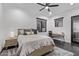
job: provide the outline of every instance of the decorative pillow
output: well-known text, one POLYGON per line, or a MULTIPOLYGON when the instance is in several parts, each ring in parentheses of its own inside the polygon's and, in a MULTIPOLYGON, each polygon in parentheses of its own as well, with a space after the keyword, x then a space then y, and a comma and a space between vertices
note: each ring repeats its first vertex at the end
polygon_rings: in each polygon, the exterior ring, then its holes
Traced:
POLYGON ((19 34, 22 35, 24 34, 24 30, 19 30, 19 34))
POLYGON ((29 35, 33 35, 35 33, 33 32, 26 32, 28 36, 29 35))
POLYGON ((35 33, 32 31, 29 33, 32 35, 35 33))
POLYGON ((37 34, 37 29, 32 29, 32 31, 35 33, 33 34, 37 34))
POLYGON ((27 33, 25 31, 23 35, 27 35, 27 33))
POLYGON ((31 32, 27 32, 26 31, 27 35, 31 35, 31 32))

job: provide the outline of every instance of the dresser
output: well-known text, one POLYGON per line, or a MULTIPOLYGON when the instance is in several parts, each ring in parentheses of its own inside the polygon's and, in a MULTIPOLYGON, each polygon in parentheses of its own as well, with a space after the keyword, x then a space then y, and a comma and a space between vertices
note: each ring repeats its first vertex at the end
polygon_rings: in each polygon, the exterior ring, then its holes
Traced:
POLYGON ((18 37, 8 37, 5 41, 4 49, 5 47, 7 50, 8 47, 17 46, 18 45, 17 38, 18 37))

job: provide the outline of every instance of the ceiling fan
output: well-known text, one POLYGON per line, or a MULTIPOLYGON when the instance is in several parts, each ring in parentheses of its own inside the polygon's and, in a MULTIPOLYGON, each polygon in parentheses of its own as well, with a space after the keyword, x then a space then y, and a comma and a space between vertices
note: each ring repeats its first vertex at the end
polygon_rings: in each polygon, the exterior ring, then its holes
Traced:
POLYGON ((50 9, 48 8, 53 7, 58 7, 60 5, 54 5, 50 3, 44 3, 46 4, 41 3, 37 3, 38 5, 45 6, 39 10, 41 11, 45 9, 49 10, 47 11, 50 12, 50 9))

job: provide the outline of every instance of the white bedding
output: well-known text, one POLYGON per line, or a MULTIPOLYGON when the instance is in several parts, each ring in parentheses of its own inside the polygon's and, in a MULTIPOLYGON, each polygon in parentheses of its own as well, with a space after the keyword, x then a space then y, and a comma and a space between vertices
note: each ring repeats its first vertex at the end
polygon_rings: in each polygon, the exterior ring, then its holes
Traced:
POLYGON ((50 37, 42 35, 36 35, 38 34, 34 35, 19 35, 18 39, 19 47, 17 52, 19 52, 21 56, 24 56, 29 54, 34 51, 36 51, 34 50, 44 46, 51 45, 51 44, 55 45, 53 41, 50 37))

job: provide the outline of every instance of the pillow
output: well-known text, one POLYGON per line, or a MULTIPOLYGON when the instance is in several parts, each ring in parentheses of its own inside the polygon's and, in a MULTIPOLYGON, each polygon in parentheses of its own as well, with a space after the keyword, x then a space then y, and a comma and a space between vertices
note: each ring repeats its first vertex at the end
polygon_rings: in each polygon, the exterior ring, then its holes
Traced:
POLYGON ((32 35, 35 33, 32 31, 29 33, 32 35))
POLYGON ((24 29, 24 35, 30 35, 31 30, 29 29, 24 29))
POLYGON ((24 30, 19 30, 19 33, 17 34, 23 35, 24 34, 24 30))
POLYGON ((23 35, 27 35, 27 33, 25 31, 23 35))
POLYGON ((33 29, 31 30, 35 33, 33 34, 37 34, 37 32, 38 34, 37 29, 33 29))
POLYGON ((27 35, 31 35, 31 32, 27 32, 26 31, 27 35))
POLYGON ((25 35, 33 35, 35 33, 32 31, 28 31, 30 32, 25 32, 25 35))

